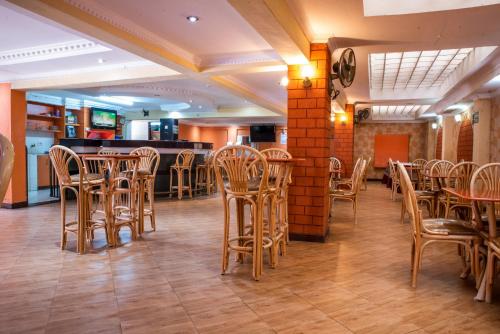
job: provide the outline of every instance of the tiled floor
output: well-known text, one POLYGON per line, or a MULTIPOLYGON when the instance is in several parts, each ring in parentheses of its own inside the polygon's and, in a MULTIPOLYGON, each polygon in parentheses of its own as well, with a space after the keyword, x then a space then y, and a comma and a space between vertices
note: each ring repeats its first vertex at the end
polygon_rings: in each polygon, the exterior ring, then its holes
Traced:
POLYGON ((378 184, 370 184, 368 191, 362 193, 357 227, 351 223, 352 214, 348 203, 336 203, 329 243, 291 242, 288 256, 280 258, 279 268, 273 270, 266 267, 260 283, 251 279, 251 266, 232 263, 228 275, 219 275, 222 231, 222 211, 220 198, 177 201, 158 201, 157 232, 144 234, 143 239, 112 250, 104 249, 103 234, 97 234, 96 250, 83 256, 74 254, 75 241, 69 243, 70 250, 59 251, 58 204, 53 204, 17 210, 0 210, 0 333, 273 333, 500 333, 500 295, 497 288, 492 305, 474 302, 475 289, 471 279, 464 281, 459 278, 461 266, 455 246, 434 246, 427 249, 417 289, 410 288, 410 227, 399 223, 400 202, 391 202, 389 191, 378 184))

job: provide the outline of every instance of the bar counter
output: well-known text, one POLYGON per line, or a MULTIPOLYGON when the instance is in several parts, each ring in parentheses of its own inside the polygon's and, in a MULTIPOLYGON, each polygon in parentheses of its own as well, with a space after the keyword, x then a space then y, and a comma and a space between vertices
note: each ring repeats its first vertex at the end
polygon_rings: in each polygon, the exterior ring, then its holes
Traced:
MULTIPOLYGON (((116 140, 94 139, 84 139, 69 138, 60 140, 59 144, 67 147, 79 154, 87 154, 96 153, 103 148, 108 148, 123 154, 126 154, 136 148, 146 146, 156 148, 160 154, 160 161, 155 184, 155 194, 166 194, 169 192, 170 172, 170 166, 174 164, 178 153, 185 149, 192 149, 195 153, 195 157, 192 168, 192 185, 193 191, 195 186, 195 169, 197 164, 203 163, 204 157, 213 147, 213 143, 199 142, 177 141, 147 140, 116 140)), ((174 179, 174 185, 177 184, 176 179, 174 179)))

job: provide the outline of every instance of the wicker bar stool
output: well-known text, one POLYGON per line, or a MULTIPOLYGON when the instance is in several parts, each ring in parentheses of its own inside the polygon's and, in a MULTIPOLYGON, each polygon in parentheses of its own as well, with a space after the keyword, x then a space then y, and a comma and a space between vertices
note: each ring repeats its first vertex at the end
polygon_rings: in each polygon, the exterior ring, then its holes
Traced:
MULTIPOLYGON (((270 195, 266 202, 268 206, 268 212, 267 221, 268 225, 266 230, 273 243, 271 250, 273 253, 271 258, 274 260, 273 267, 276 267, 278 262, 278 254, 280 250, 282 255, 286 255, 286 245, 289 241, 288 222, 288 186, 291 182, 291 174, 292 168, 290 164, 286 163, 274 163, 268 161, 269 172, 270 195)), ((292 155, 285 150, 277 148, 271 148, 260 151, 268 159, 291 159, 292 155)))
POLYGON ((90 191, 99 187, 103 183, 103 178, 101 174, 89 173, 76 153, 69 148, 59 145, 54 145, 49 151, 49 156, 57 176, 60 189, 61 203, 61 249, 64 249, 66 245, 68 232, 75 234, 77 238, 77 252, 81 254, 85 253, 85 246, 88 235, 88 231, 98 228, 102 228, 106 229, 106 225, 101 222, 94 222, 90 221, 90 214, 88 200, 88 195, 90 191), (67 191, 72 192, 76 198, 77 206, 76 219, 67 221, 67 202, 66 195, 67 191), (69 166, 73 161, 76 165, 78 170, 78 174, 70 175, 69 170, 69 166))
POLYGON ((230 251, 238 253, 238 259, 241 263, 246 255, 252 255, 253 263, 253 276, 255 280, 259 280, 262 272, 263 250, 271 247, 273 241, 263 233, 263 220, 264 202, 269 193, 268 180, 269 171, 266 159, 258 150, 245 146, 239 145, 235 146, 227 146, 220 149, 214 154, 214 168, 224 207, 224 231, 223 246, 222 275, 227 271, 230 251), (238 235, 231 238, 230 233, 231 214, 230 205, 231 201, 236 201, 238 235), (244 214, 245 205, 250 206, 250 229, 245 229, 244 214))
POLYGON ((209 196, 214 189, 215 183, 215 177, 214 173, 213 162, 214 152, 210 151, 205 158, 204 163, 196 165, 195 180, 195 192, 197 192, 204 188, 209 196))
POLYGON ((146 216, 150 217, 151 228, 155 231, 156 230, 155 217, 155 212, 154 193, 156 176, 160 160, 160 155, 157 149, 150 147, 140 147, 130 152, 130 155, 136 155, 140 156, 137 174, 137 178, 139 183, 139 203, 138 207, 139 213, 139 220, 138 231, 140 235, 144 230, 144 217, 146 216))
POLYGON ((188 190, 190 198, 192 198, 191 173, 192 166, 194 159, 195 155, 194 151, 190 150, 183 150, 179 152, 176 158, 176 163, 170 167, 170 195, 172 195, 173 189, 177 189, 178 193, 178 199, 182 199, 183 193, 184 190, 188 190), (188 185, 184 187, 184 172, 187 172, 188 178, 188 185), (174 171, 177 175, 177 186, 173 186, 173 175, 174 171))

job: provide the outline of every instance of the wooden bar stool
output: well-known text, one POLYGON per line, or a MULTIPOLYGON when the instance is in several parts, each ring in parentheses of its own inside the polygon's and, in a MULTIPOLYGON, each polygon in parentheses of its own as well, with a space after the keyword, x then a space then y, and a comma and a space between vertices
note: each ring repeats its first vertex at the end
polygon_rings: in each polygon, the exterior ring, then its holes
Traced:
POLYGON ((195 155, 194 151, 190 150, 184 150, 179 152, 176 159, 176 163, 170 167, 170 196, 172 195, 173 189, 177 189, 178 193, 178 199, 182 199, 183 191, 187 190, 191 199, 192 197, 191 174, 192 165, 194 160, 195 155), (177 186, 173 186, 173 172, 177 173, 177 186), (184 172, 187 172, 188 178, 188 185, 184 187, 184 172))
POLYGON ((259 281, 262 271, 263 250, 271 247, 272 241, 268 236, 264 236, 263 229, 263 222, 264 200, 269 195, 268 178, 269 173, 268 164, 265 158, 258 150, 245 146, 238 145, 223 147, 216 152, 214 158, 214 168, 224 205, 224 227, 222 273, 224 275, 228 267, 229 255, 231 251, 237 252, 239 261, 243 263, 244 255, 252 255, 253 265, 253 278, 259 281), (231 215, 230 204, 233 199, 236 203, 237 211, 237 229, 238 233, 235 237, 230 236, 230 229, 231 215), (244 214, 245 205, 250 206, 250 229, 245 229, 244 214))
POLYGON ((154 231, 156 230, 155 217, 155 208, 154 197, 155 181, 160 159, 160 155, 157 149, 150 147, 140 147, 130 152, 130 155, 136 155, 141 156, 139 162, 138 171, 139 193, 139 220, 138 231, 140 235, 144 230, 144 216, 150 216, 151 227, 154 231))
POLYGON ((214 153, 212 150, 205 158, 204 164, 199 164, 196 166, 195 183, 195 192, 202 190, 203 188, 206 189, 208 196, 213 191, 215 184, 215 178, 213 166, 213 159, 214 153))
POLYGON ((102 222, 93 222, 89 220, 90 215, 88 201, 88 193, 92 190, 100 186, 103 181, 102 175, 98 174, 88 173, 77 154, 65 146, 55 145, 49 150, 49 156, 57 176, 60 189, 61 203, 61 249, 65 248, 67 240, 67 233, 70 232, 76 235, 77 239, 77 252, 82 255, 85 251, 85 247, 89 229, 92 231, 97 228, 107 228, 102 222), (75 195, 77 204, 77 214, 76 220, 67 221, 67 203, 66 195, 67 191, 71 192, 75 195), (70 175, 69 170, 69 166, 73 162, 78 170, 78 174, 70 175))
POLYGON ((264 232, 267 233, 273 242, 271 249, 273 253, 270 259, 274 260, 271 267, 276 267, 278 263, 278 254, 281 249, 281 255, 286 255, 286 245, 289 241, 288 232, 288 186, 291 181, 291 165, 285 162, 269 162, 269 159, 292 159, 292 155, 285 150, 277 148, 271 148, 260 151, 268 160, 269 172, 269 182, 270 194, 267 198, 266 203, 268 207, 267 225, 264 232))

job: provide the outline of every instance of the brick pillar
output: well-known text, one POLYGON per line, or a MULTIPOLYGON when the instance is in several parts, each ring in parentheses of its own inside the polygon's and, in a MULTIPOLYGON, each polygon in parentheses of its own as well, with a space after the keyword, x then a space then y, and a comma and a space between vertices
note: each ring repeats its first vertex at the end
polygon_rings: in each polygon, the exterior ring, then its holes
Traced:
POLYGON ((341 121, 342 114, 337 114, 335 118, 333 129, 333 156, 337 157, 341 161, 344 175, 346 177, 350 177, 353 169, 353 160, 354 138, 354 104, 348 104, 345 106, 345 110, 346 122, 341 121))
POLYGON ((15 158, 14 161, 14 169, 12 174, 11 181, 3 202, 1 207, 14 208, 27 206, 27 198, 26 159, 25 136, 26 138, 26 103, 24 91, 11 90, 10 84, 4 83, 0 85, 0 132, 10 140, 14 147, 15 158))
POLYGON ((296 158, 305 158, 304 162, 299 163, 295 166, 292 177, 292 184, 289 191, 289 219, 290 237, 295 240, 318 241, 324 241, 328 233, 328 172, 330 117, 330 100, 327 89, 327 82, 330 71, 331 54, 326 44, 311 44, 311 59, 310 64, 315 70, 315 75, 311 78, 312 87, 304 88, 299 65, 291 65, 288 69, 289 84, 288 89, 288 136, 287 147, 289 152, 296 158))

